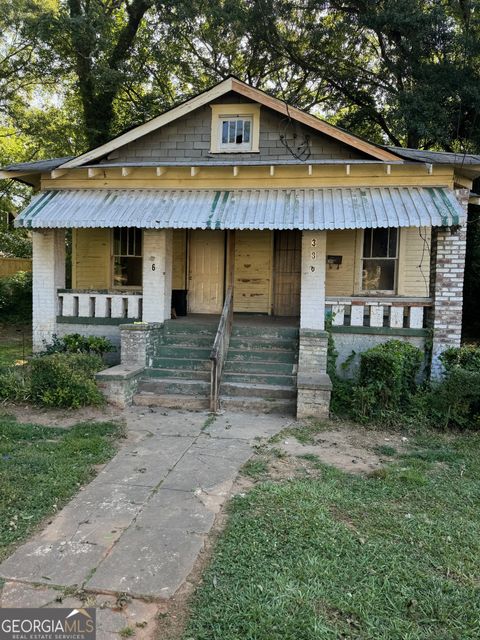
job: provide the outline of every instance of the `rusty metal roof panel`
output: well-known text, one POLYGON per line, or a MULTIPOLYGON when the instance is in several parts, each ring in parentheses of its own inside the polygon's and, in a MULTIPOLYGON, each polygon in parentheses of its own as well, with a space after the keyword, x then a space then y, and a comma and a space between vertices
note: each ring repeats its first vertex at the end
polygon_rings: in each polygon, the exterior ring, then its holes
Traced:
POLYGON ((466 215, 452 191, 446 188, 416 187, 346 188, 206 190, 162 190, 158 189, 116 190, 54 190, 39 194, 17 218, 15 225, 32 228, 107 228, 118 227, 216 229, 290 229, 311 230, 391 227, 450 226, 465 222, 466 215))

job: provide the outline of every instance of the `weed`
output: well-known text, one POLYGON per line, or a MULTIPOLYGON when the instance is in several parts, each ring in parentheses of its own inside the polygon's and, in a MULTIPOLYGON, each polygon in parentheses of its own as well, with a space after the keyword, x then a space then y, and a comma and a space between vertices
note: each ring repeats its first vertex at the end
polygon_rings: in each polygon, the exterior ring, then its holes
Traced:
POLYGON ((246 462, 242 469, 242 473, 247 476, 254 478, 261 476, 267 473, 268 469, 268 465, 266 461, 261 458, 256 457, 251 459, 246 462))

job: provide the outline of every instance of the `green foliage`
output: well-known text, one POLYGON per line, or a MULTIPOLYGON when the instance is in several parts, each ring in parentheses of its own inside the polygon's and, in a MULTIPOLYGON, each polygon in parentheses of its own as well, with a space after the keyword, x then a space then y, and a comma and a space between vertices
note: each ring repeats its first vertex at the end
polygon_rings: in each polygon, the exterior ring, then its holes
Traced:
POLYGON ((14 275, 4 278, 0 278, 0 315, 3 320, 7 320, 21 322, 27 322, 31 321, 32 311, 32 276, 31 272, 19 272, 14 275))
POLYGON ((45 346, 45 354, 60 353, 78 353, 93 354, 101 356, 107 353, 116 351, 116 348, 109 339, 103 337, 93 336, 84 336, 77 333, 72 334, 67 334, 62 337, 54 335, 51 343, 45 346))
POLYGON ((447 372, 450 373, 456 369, 460 368, 470 372, 480 373, 480 348, 475 345, 465 345, 459 348, 450 348, 446 350, 440 355, 440 359, 447 372))
POLYGON ((32 243, 27 231, 24 229, 13 229, 6 226, 2 228, 0 225, 0 256, 8 257, 27 258, 31 258, 32 254, 32 243))
POLYGON ((463 429, 480 429, 480 348, 470 345, 446 350, 440 358, 446 370, 440 382, 425 383, 418 388, 416 380, 422 360, 421 352, 407 343, 391 341, 362 353, 359 376, 352 380, 343 380, 337 376, 333 376, 332 413, 365 423, 398 424, 408 427, 423 427, 463 429))
POLYGON ((44 355, 31 359, 31 398, 34 403, 50 407, 78 408, 82 406, 103 404, 104 400, 95 383, 95 373, 104 368, 100 356, 81 353, 54 353, 49 355, 44 355))
POLYGON ((94 465, 107 462, 115 453, 115 440, 122 435, 122 426, 112 423, 96 423, 80 424, 68 429, 48 427, 17 423, 14 418, 0 415, 0 560, 7 556, 10 546, 26 538, 45 517, 54 515, 78 490, 80 486, 91 479, 94 474, 94 465))
POLYGON ((20 366, 4 366, 0 367, 0 400, 5 400, 22 402, 28 400, 30 393, 30 382, 27 368, 24 364, 20 366))
POLYGON ((422 352, 411 344, 397 340, 393 340, 374 347, 361 354, 358 387, 366 392, 361 401, 365 405, 366 396, 370 395, 373 400, 370 411, 387 410, 398 410, 403 406, 407 405, 411 396, 415 391, 417 385, 416 381, 423 358, 422 352))

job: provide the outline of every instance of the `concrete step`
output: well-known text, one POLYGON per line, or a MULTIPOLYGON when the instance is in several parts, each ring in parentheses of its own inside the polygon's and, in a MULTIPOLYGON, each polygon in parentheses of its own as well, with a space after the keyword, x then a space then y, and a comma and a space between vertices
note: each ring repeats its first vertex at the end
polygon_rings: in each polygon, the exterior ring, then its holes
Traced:
POLYGON ((278 398, 287 399, 296 399, 296 391, 293 385, 282 385, 260 384, 241 382, 223 382, 220 391, 221 396, 234 397, 254 397, 268 399, 278 398))
POLYGON ((265 338, 283 338, 298 339, 299 333, 298 327, 281 327, 269 326, 239 325, 234 323, 232 329, 232 336, 239 337, 244 337, 249 336, 265 338))
POLYGON ((224 369, 225 372, 233 373, 235 372, 249 374, 253 374, 257 373, 261 374, 294 375, 294 364, 292 363, 277 362, 257 361, 253 362, 237 361, 232 361, 227 358, 224 369))
POLYGON ((152 368, 178 369, 201 370, 209 370, 211 366, 210 361, 206 359, 183 358, 167 357, 154 357, 152 360, 152 368))
POLYGON ((183 333, 172 333, 163 335, 161 347, 166 346, 190 346, 200 348, 211 349, 214 341, 214 335, 183 333))
POLYGON ((224 371, 222 377, 223 383, 230 383, 261 384, 285 386, 295 386, 295 376, 291 375, 282 375, 255 373, 241 373, 224 371))
POLYGON ((191 359, 208 360, 211 352, 211 348, 184 345, 184 343, 180 343, 175 345, 160 345, 155 354, 156 358, 184 358, 191 359))
POLYGON ((157 394, 196 395, 209 397, 210 391, 210 382, 203 380, 195 380, 180 378, 144 378, 139 382, 138 393, 149 392, 157 394))
POLYGON ((161 394, 144 391, 134 395, 133 400, 133 404, 137 406, 143 406, 160 407, 172 409, 197 410, 205 410, 209 408, 209 399, 201 396, 192 396, 181 394, 161 394))
POLYGON ((144 374, 144 376, 151 378, 172 378, 196 380, 209 381, 210 379, 210 371, 204 370, 179 369, 157 368, 146 368, 144 374))
POLYGON ((165 322, 164 327, 164 335, 182 334, 189 335, 215 336, 218 326, 218 320, 215 322, 203 322, 195 323, 191 321, 171 320, 165 322))
POLYGON ((247 396, 243 397, 239 396, 232 397, 226 396, 221 396, 221 409, 239 411, 249 413, 271 413, 291 416, 295 415, 296 405, 295 400, 287 399, 267 399, 247 396))
POLYGON ((241 361, 246 363, 258 361, 267 362, 278 362, 292 364, 296 362, 297 356, 295 351, 283 349, 271 349, 267 350, 251 349, 239 349, 230 347, 227 356, 227 360, 231 362, 237 361, 241 361))
POLYGON ((298 340, 289 338, 282 338, 268 337, 264 338, 260 336, 231 336, 230 341, 230 348, 235 349, 273 350, 279 350, 284 349, 298 352, 298 340))

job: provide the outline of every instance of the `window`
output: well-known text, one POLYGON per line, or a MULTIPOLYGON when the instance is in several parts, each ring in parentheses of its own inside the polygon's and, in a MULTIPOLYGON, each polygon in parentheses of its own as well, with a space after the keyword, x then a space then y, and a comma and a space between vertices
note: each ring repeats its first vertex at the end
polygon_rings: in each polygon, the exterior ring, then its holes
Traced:
POLYGON ((236 104, 222 103, 220 104, 211 104, 212 113, 211 130, 211 153, 259 153, 260 107, 259 103, 250 103, 236 104))
POLYGON ((231 150, 236 151, 243 150, 247 151, 251 149, 252 118, 224 116, 220 118, 219 124, 220 128, 219 137, 221 150, 231 150))
POLYGON ((398 229, 382 229, 365 229, 364 234, 363 254, 362 263, 362 288, 364 291, 395 292, 396 282, 398 250, 398 229))
POLYGON ((113 287, 133 287, 142 286, 142 230, 135 228, 116 228, 113 233, 113 287))

